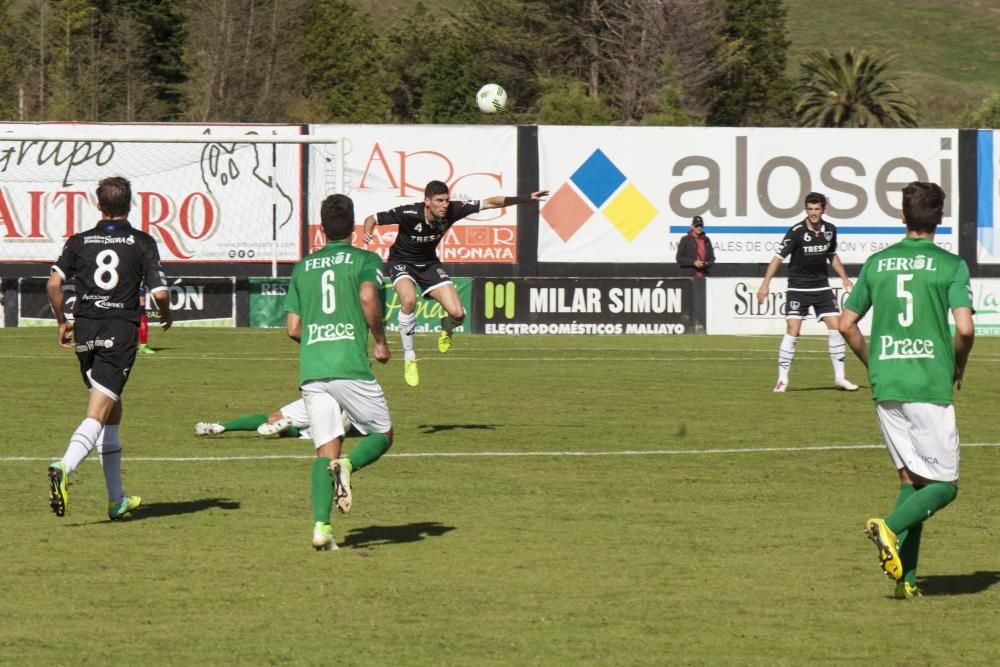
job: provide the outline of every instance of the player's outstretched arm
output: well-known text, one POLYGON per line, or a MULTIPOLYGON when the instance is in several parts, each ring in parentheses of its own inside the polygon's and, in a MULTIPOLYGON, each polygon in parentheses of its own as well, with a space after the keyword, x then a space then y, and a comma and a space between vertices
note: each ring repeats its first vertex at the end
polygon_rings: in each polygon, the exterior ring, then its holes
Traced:
POLYGON ((973 346, 975 329, 971 308, 963 307, 952 310, 955 321, 955 334, 953 340, 955 355, 955 370, 954 381, 956 389, 961 389, 965 370, 973 346))
POLYGON ((528 203, 545 199, 549 194, 549 190, 540 190, 527 195, 513 197, 505 196, 496 196, 483 199, 480 204, 480 210, 499 208, 528 203))
POLYGON ((845 341, 863 364, 868 367, 868 350, 867 343, 858 325, 861 315, 845 307, 839 319, 838 328, 845 341))
POLYGON ((375 283, 370 281, 363 281, 359 289, 359 294, 362 311, 375 342, 374 353, 376 360, 383 364, 388 362, 390 358, 390 352, 387 344, 382 313, 382 306, 375 283))
POLYGON ((783 257, 775 255, 770 262, 767 269, 760 288, 757 293, 757 298, 758 304, 763 304, 769 292, 769 285, 771 280, 776 274, 783 261, 783 257))

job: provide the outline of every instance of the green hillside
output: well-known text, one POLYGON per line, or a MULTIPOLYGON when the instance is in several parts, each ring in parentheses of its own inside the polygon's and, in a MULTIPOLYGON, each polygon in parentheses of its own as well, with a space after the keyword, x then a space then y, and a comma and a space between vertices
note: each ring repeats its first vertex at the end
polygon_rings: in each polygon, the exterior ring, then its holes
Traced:
POLYGON ((792 45, 790 51, 790 71, 796 73, 801 55, 816 48, 826 48, 836 51, 854 47, 859 49, 874 48, 893 51, 901 55, 895 66, 904 77, 902 86, 920 102, 921 127, 953 127, 959 125, 964 111, 975 108, 989 94, 1000 87, 1000 1, 989 0, 788 0, 788 29, 792 45))
MULTIPOLYGON (((820 47, 842 52, 848 48, 892 50, 900 55, 895 67, 903 76, 904 89, 919 101, 921 127, 955 127, 961 124, 962 116, 1000 86, 1000 0, 785 0, 788 11, 787 26, 791 43, 788 72, 793 76, 798 75, 800 58, 809 51, 820 47)), ((386 20, 407 3, 403 0, 360 0, 360 6, 378 20, 386 20)), ((460 8, 466 0, 423 0, 428 8, 460 8)))

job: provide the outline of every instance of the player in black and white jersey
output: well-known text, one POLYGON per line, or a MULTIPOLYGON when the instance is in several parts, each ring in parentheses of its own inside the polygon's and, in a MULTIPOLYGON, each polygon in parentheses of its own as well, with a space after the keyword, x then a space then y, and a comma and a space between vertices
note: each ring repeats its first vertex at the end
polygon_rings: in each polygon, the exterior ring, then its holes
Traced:
POLYGON ((401 304, 398 320, 404 354, 404 379, 409 386, 418 386, 419 380, 414 344, 415 311, 418 285, 422 296, 432 298, 439 302, 448 315, 442 319, 438 348, 442 354, 450 349, 453 330, 464 322, 465 312, 456 289, 438 258, 436 249, 449 228, 458 221, 479 211, 539 201, 548 195, 547 189, 518 197, 493 196, 479 201, 451 201, 449 187, 444 182, 435 180, 426 184, 423 201, 401 206, 369 216, 364 221, 364 240, 367 245, 373 241, 373 231, 376 225, 398 225, 397 237, 390 249, 386 265, 394 288, 399 297, 401 304))
POLYGON ((827 267, 828 263, 842 280, 844 289, 849 290, 852 284, 837 254, 837 228, 822 218, 827 206, 827 199, 823 194, 812 192, 805 197, 805 219, 790 228, 785 234, 780 249, 769 265, 757 296, 758 303, 763 304, 768 295, 770 282, 785 258, 790 257, 786 298, 786 331, 779 348, 779 374, 773 392, 786 392, 788 385, 790 371, 802 322, 812 308, 816 318, 822 320, 828 328, 828 349, 834 371, 835 386, 848 391, 855 391, 859 387, 845 377, 845 342, 838 329, 840 310, 833 291, 830 286, 827 267))
POLYGON ((61 347, 75 349, 84 381, 90 391, 86 417, 72 434, 64 456, 49 466, 50 507, 58 517, 66 513, 68 478, 96 446, 100 456, 109 498, 108 515, 113 520, 122 518, 141 504, 139 496, 126 496, 121 482, 120 467, 122 448, 118 431, 122 413, 121 395, 136 357, 140 312, 140 286, 143 281, 157 302, 164 331, 171 326, 169 298, 156 244, 151 236, 132 227, 126 218, 132 204, 130 182, 120 176, 100 180, 96 194, 102 218, 94 228, 74 235, 66 243, 52 270, 47 286, 49 300, 58 324, 58 342, 61 347), (75 285, 76 299, 72 320, 64 310, 62 290, 63 282, 71 279, 75 285))

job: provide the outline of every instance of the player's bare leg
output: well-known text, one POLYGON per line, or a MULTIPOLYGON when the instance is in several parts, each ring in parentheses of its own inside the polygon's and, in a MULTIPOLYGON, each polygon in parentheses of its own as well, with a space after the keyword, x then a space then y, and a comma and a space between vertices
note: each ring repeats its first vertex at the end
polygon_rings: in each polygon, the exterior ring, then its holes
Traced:
POLYGON ((836 316, 829 316, 822 319, 828 328, 828 350, 835 376, 835 386, 847 391, 856 391, 858 386, 845 377, 845 357, 846 343, 838 328, 840 318, 836 316))
POLYGON ((393 286, 400 300, 400 311, 398 317, 398 322, 404 355, 404 379, 407 385, 414 387, 419 385, 419 374, 417 368, 416 356, 414 348, 414 333, 416 318, 415 311, 417 295, 416 285, 412 279, 407 276, 401 276, 394 282, 393 286))
POLYGON ((774 387, 774 392, 781 393, 785 392, 788 388, 790 369, 795 355, 797 342, 801 329, 801 319, 793 318, 786 319, 786 333, 783 337, 779 347, 778 379, 774 387))
POLYGON ((441 353, 447 353, 451 346, 454 329, 463 324, 465 317, 465 311, 454 284, 448 283, 431 291, 428 295, 438 301, 447 313, 446 317, 442 318, 441 325, 441 331, 438 342, 438 348, 441 353))

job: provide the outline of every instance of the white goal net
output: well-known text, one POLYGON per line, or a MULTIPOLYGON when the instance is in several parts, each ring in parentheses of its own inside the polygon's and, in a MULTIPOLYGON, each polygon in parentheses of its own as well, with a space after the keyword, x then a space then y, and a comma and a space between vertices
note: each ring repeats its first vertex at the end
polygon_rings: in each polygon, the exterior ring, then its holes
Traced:
MULTIPOLYGON (((302 144, 321 144, 324 153, 342 162, 342 150, 337 138, 304 136, 302 126, 38 124, 0 123, 0 262, 52 262, 69 236, 93 226, 99 219, 95 191, 99 179, 119 175, 131 180, 134 200, 129 222, 157 239, 162 261, 193 263, 222 262, 295 262, 305 254, 303 239, 307 157, 302 144)), ((344 191, 341 185, 330 183, 331 192, 344 191)))

